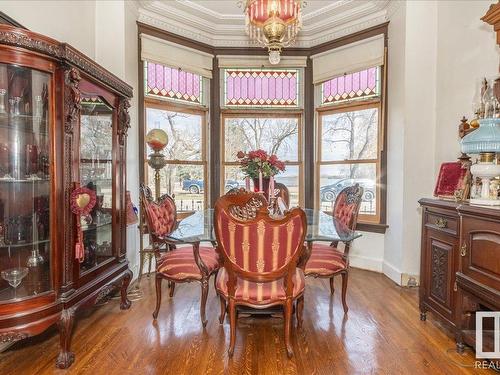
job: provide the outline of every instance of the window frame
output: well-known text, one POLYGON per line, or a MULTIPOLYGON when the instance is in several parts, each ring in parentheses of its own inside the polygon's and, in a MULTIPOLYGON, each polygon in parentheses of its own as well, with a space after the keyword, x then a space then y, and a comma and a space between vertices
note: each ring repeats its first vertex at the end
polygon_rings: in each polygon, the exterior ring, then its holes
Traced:
MULTIPOLYGON (((358 221, 361 224, 382 224, 385 210, 382 187, 383 183, 382 179, 385 169, 385 164, 383 155, 385 131, 384 130, 384 97, 383 99, 384 92, 382 91, 378 97, 362 100, 353 100, 336 104, 322 105, 316 109, 317 117, 316 131, 317 137, 316 147, 315 178, 314 184, 315 188, 315 198, 314 205, 319 210, 321 209, 320 194, 321 166, 352 164, 357 163, 367 163, 376 165, 376 211, 375 215, 359 214, 358 221), (323 117, 337 113, 351 112, 374 108, 378 109, 377 148, 377 159, 352 159, 329 161, 322 161, 322 141, 323 117)), ((379 69, 383 72, 383 66, 379 69)))
POLYGON ((295 118, 298 122, 298 156, 297 161, 284 161, 286 166, 298 166, 298 184, 299 206, 304 207, 304 189, 305 185, 304 180, 304 147, 303 143, 304 139, 303 128, 303 114, 302 110, 293 109, 281 110, 267 108, 264 110, 258 110, 254 109, 244 110, 239 109, 235 110, 225 109, 221 110, 220 135, 221 139, 220 156, 220 169, 221 167, 219 186, 219 194, 225 194, 225 172, 226 166, 240 166, 237 161, 225 161, 226 138, 225 137, 226 119, 247 117, 264 118, 295 118))
MULTIPOLYGON (((207 117, 209 112, 207 107, 197 105, 183 104, 176 101, 175 103, 168 99, 160 99, 146 95, 144 96, 144 120, 143 135, 147 134, 147 117, 146 115, 148 108, 171 112, 177 112, 195 115, 199 115, 201 119, 201 160, 195 160, 166 159, 166 165, 189 165, 202 166, 204 175, 203 205, 203 209, 207 209, 211 186, 209 173, 208 146, 208 135, 209 133, 207 117)), ((144 183, 148 185, 149 177, 149 166, 147 161, 148 157, 147 152, 147 146, 144 146, 144 155, 143 153, 144 162, 143 166, 144 170, 144 183)), ((178 212, 189 211, 189 210, 178 211, 178 212)))

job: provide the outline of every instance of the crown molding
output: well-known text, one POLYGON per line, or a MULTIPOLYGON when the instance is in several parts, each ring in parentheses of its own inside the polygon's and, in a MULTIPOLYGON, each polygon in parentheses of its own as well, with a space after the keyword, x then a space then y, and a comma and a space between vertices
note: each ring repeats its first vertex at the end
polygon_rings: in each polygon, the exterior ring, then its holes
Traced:
MULTIPOLYGON (((244 30, 244 15, 224 14, 209 9, 197 2, 187 0, 167 1, 169 2, 159 1, 143 0, 139 2, 138 21, 145 24, 176 34, 189 39, 216 47, 258 47, 256 43, 249 39, 244 30)), ((384 0, 338 0, 303 16, 304 26, 300 32, 294 47, 301 48, 309 48, 365 29, 386 22, 388 18, 388 9, 394 14, 394 1, 384 0)))

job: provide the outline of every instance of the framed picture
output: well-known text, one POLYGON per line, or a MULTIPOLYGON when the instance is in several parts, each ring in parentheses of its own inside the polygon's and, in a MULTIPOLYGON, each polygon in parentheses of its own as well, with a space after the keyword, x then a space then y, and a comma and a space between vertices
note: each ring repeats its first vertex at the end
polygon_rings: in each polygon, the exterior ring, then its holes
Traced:
POLYGON ((455 162, 448 162, 442 163, 440 169, 436 185, 434 191, 434 196, 440 198, 458 200, 463 200, 468 198, 469 190, 469 181, 470 177, 469 168, 459 161, 455 162))

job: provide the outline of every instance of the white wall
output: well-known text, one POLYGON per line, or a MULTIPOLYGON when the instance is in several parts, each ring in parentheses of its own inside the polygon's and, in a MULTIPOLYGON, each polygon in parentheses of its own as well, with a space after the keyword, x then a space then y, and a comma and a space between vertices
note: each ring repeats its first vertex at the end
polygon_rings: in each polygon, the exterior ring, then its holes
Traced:
POLYGON ((0 3, 0 10, 27 28, 53 38, 57 40, 66 42, 72 45, 91 58, 95 58, 95 9, 96 4, 95 0, 62 1, 52 0, 2 0, 0 3))
POLYGON ((412 0, 402 4, 390 16, 389 35, 388 188, 388 230, 385 237, 384 252, 384 272, 395 281, 404 284, 408 276, 417 276, 419 272, 420 256, 421 213, 417 201, 420 197, 431 197, 439 167, 442 162, 455 160, 459 154, 458 124, 462 115, 470 115, 475 82, 479 77, 495 75, 498 71, 499 56, 493 28, 480 20, 489 7, 491 1, 420 1, 412 0))
POLYGON ((499 52, 496 42, 493 27, 479 20, 493 2, 489 0, 481 1, 438 1, 438 15, 439 19, 438 30, 437 99, 437 121, 435 154, 436 160, 435 172, 437 177, 439 163, 454 160, 459 154, 459 140, 457 128, 463 114, 470 119, 472 114, 472 101, 475 88, 475 82, 482 77, 498 74, 499 62, 499 52))

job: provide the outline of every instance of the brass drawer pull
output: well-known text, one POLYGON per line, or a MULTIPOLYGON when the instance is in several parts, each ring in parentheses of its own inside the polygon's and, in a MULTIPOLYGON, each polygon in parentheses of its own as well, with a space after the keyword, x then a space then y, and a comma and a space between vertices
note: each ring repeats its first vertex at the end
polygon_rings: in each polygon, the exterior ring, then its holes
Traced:
POLYGON ((455 293, 456 291, 457 293, 458 287, 457 286, 457 282, 455 280, 454 285, 453 289, 455 293))
POLYGON ((460 252, 462 257, 465 257, 467 254, 467 245, 465 242, 461 247, 461 248, 460 252))
POLYGON ((437 218, 435 224, 438 228, 446 228, 447 224, 447 220, 443 218, 437 218))

